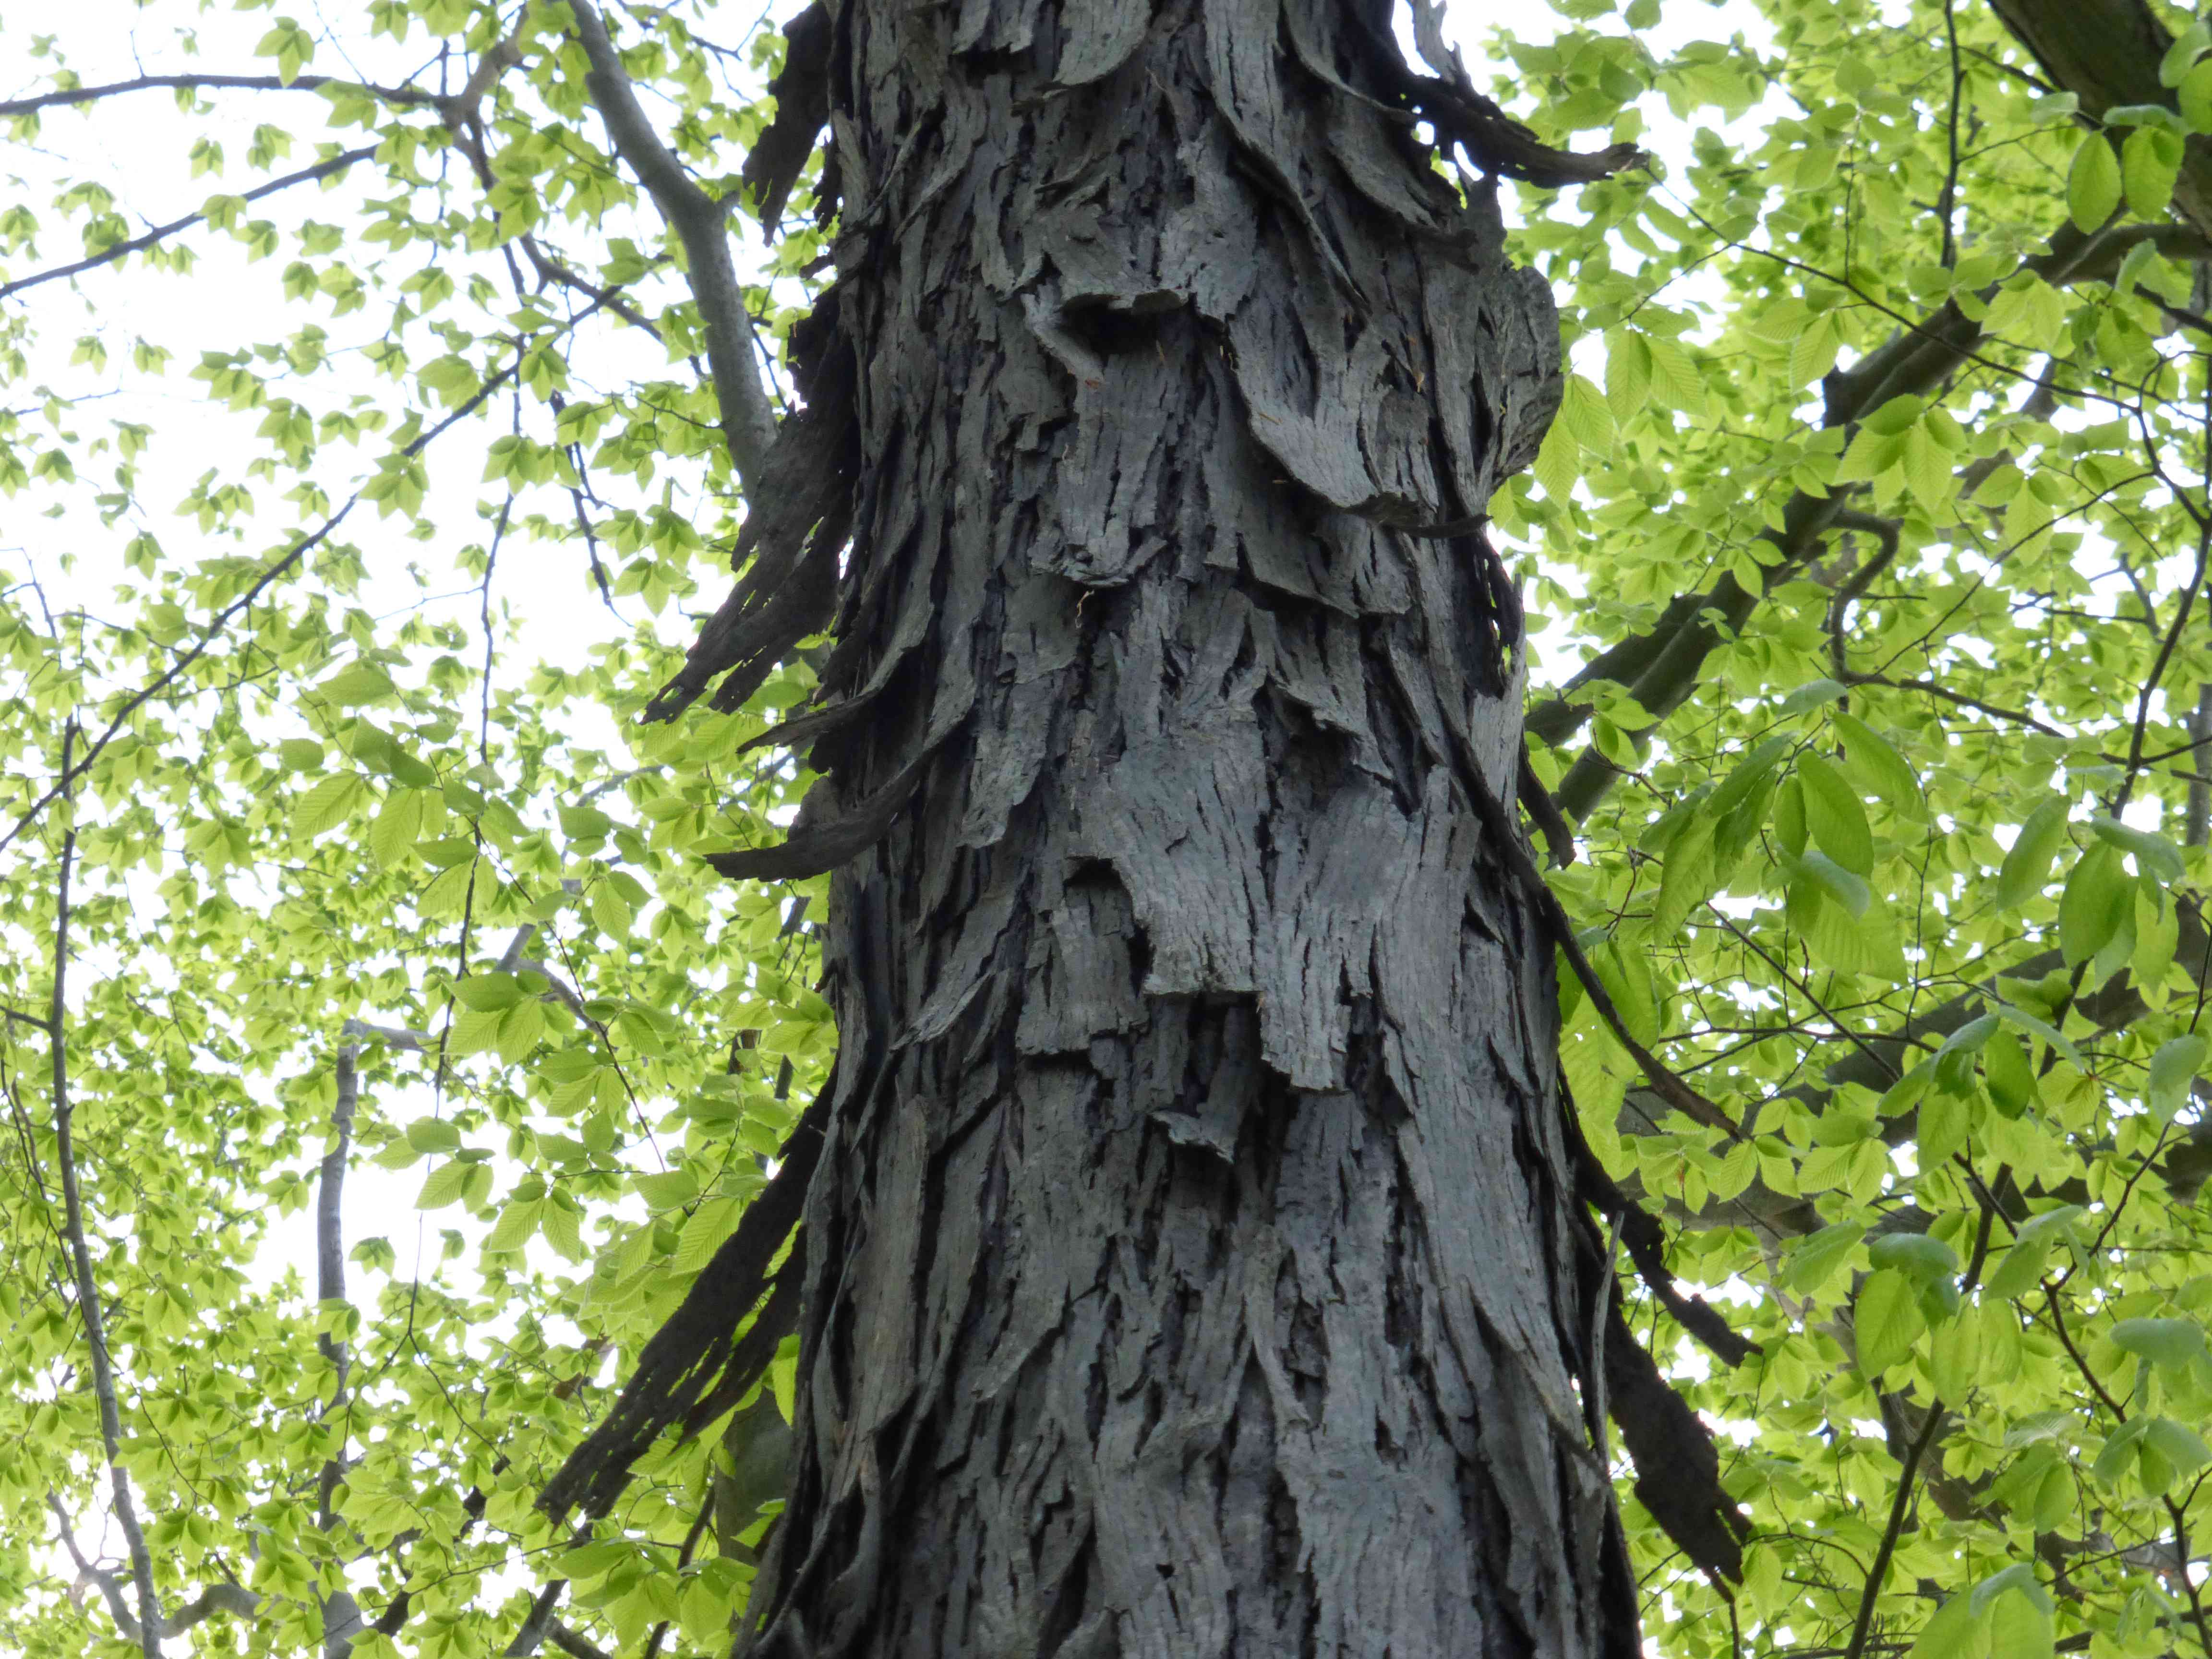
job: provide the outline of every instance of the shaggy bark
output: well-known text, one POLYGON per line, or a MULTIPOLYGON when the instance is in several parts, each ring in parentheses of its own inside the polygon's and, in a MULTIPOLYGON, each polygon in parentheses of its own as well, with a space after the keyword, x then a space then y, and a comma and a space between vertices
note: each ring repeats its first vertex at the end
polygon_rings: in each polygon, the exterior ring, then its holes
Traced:
MULTIPOLYGON (((787 847, 724 861, 744 874, 839 866, 825 951, 842 1049, 805 1216, 803 1348, 793 1490, 753 1606, 759 1655, 1610 1655, 1637 1652, 1635 1600, 1598 1429, 1609 1279, 1578 1206, 1556 1085, 1553 948, 1495 831, 1515 791, 1522 685, 1517 607, 1474 521, 1501 478, 1531 459, 1559 398, 1557 327, 1543 283, 1509 265, 1488 187, 1455 191, 1432 171, 1410 110, 1443 83, 1407 72, 1382 5, 1323 0, 969 0, 937 9, 848 0, 823 35, 842 223, 838 285, 807 338, 809 421, 848 427, 852 519, 821 708, 799 726, 825 776, 787 847)), ((757 548, 818 589, 834 544, 757 548)), ((698 695, 716 663, 703 655, 671 706, 698 695)))

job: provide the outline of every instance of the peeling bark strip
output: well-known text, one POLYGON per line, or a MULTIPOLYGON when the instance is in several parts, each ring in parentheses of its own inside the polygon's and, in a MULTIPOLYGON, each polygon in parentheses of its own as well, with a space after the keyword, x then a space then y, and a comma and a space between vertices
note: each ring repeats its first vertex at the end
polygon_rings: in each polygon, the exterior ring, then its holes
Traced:
MULTIPOLYGON (((798 487, 747 532, 751 568, 660 712, 755 672, 788 584, 819 580, 845 516, 823 480, 858 462, 822 708, 799 723, 826 777, 790 848, 724 860, 748 874, 836 866, 828 955, 844 1051, 809 1201, 793 1491, 754 1603, 762 1655, 1633 1655, 1635 1592, 1584 1403, 1601 1269, 1577 1242, 1573 1171, 1554 1102, 1555 990, 1545 928, 1469 792, 1510 800, 1518 765, 1519 627, 1474 525, 1500 479, 1533 457, 1559 396, 1557 327, 1543 283, 1510 266, 1488 191, 1462 203, 1413 136, 1413 112, 1526 171, 1447 60, 1418 77, 1399 58, 1386 6, 1311 0, 968 0, 937 8, 845 0, 787 74, 795 103, 820 62, 844 211, 835 301, 805 353, 824 387, 769 465, 798 487)), ((781 160, 754 181, 780 200, 781 160)))

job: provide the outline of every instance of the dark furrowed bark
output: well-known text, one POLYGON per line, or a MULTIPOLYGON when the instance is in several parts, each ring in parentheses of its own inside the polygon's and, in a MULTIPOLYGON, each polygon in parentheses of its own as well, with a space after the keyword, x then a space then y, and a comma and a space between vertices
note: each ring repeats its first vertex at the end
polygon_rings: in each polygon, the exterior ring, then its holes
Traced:
POLYGON ((1620 1656, 1637 1652, 1634 1588, 1583 1396, 1601 1285, 1557 1113, 1552 947, 1467 793, 1514 794, 1522 676, 1516 629, 1477 543, 1393 531, 1468 520, 1534 451, 1559 397, 1557 329, 1542 283, 1509 266, 1487 191, 1462 205, 1413 140, 1387 15, 1336 0, 969 0, 941 9, 848 0, 832 19, 830 106, 845 209, 836 325, 853 350, 860 476, 824 697, 865 698, 865 716, 822 738, 808 837, 849 859, 835 877, 826 955, 843 1049, 810 1202, 793 1486, 753 1605, 759 1655, 1620 1656))

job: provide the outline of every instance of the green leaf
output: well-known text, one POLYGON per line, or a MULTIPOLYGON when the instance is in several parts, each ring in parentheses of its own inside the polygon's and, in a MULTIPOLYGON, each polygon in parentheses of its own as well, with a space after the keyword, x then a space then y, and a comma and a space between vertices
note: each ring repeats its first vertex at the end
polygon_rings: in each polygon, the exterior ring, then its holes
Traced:
POLYGON ((639 1175, 633 1178, 633 1185, 652 1210, 659 1212, 677 1208, 690 1202, 699 1193, 698 1181, 688 1170, 679 1169, 665 1172, 639 1175))
POLYGON ((1907 1659, 1967 1659, 1981 1651, 1984 1639, 1982 1621, 1968 1595, 1963 1593, 1949 1597, 1923 1627, 1911 1650, 1907 1659))
POLYGON ((1794 775, 1784 780, 1776 794, 1774 822, 1777 837, 1785 852, 1793 856, 1802 856, 1808 844, 1807 820, 1803 787, 1794 775))
POLYGON ((1937 1088, 1950 1094, 1963 1094, 1971 1088, 1973 1074, 1973 1063, 1996 1030, 1999 1023, 1995 1014, 1984 1013, 1964 1023, 1944 1039, 1933 1060, 1933 1081, 1937 1088))
POLYGON ((1872 873, 1873 841, 1863 807, 1856 792, 1837 769, 1820 756, 1808 752, 1800 756, 1796 770, 1803 785, 1808 829, 1813 840, 1839 866, 1862 878, 1872 873))
POLYGON ((2120 162, 2101 132, 2085 133, 2078 145, 2068 177, 2067 198, 2069 216, 2076 228, 2086 234, 2098 230, 2118 211, 2123 194, 2120 162))
POLYGON ((743 1206, 735 1200, 716 1200, 703 1204, 685 1221, 669 1264, 672 1271, 679 1273, 695 1273, 704 1267, 735 1227, 743 1206))
POLYGON ((1871 1382, 1903 1360, 1928 1325, 1913 1282, 1899 1271, 1887 1269, 1870 1273, 1862 1287, 1855 1306, 1854 1328, 1860 1374, 1871 1382))
POLYGON ((1778 713, 1785 717, 1826 704, 1845 695, 1848 689, 1832 678, 1821 678, 1813 680, 1793 690, 1781 701, 1778 713))
POLYGON ((420 1211, 443 1207, 461 1199, 472 1165, 450 1158, 434 1167, 427 1178, 414 1206, 420 1211))
POLYGON ((387 869, 397 867, 411 850, 421 831, 425 807, 422 792, 412 789, 394 789, 372 820, 369 833, 369 849, 380 866, 387 869))
POLYGON ((2002 1655, 2006 1659, 2052 1659, 2054 1643, 2052 1613, 2026 1591, 2015 1587, 1996 1599, 1989 1609, 1990 1649, 1992 1655, 2002 1655))
POLYGON ((2014 1242, 1984 1284, 1990 1297, 2010 1301, 2029 1294, 2038 1286, 2054 1243, 2084 1212, 2081 1206, 2061 1206, 2034 1218, 2017 1231, 2014 1242))
POLYGON ((2067 836, 2068 804, 2063 797, 2052 796, 2039 803, 2023 821, 2017 838, 2004 859, 1999 877, 1996 902, 2002 909, 2016 909, 2040 892, 2050 878, 2052 864, 2067 836))
POLYGON ((2130 212, 2138 218, 2151 222, 2165 216, 2185 157, 2184 135, 2165 124, 2179 125, 2177 117, 2161 106, 2146 106, 2156 114, 2129 134, 2124 144, 2122 163, 2124 197, 2130 212))
POLYGON ((2166 884, 2180 880, 2185 870, 2180 851, 2162 836, 2129 826, 2114 819, 2093 819, 2088 826, 2096 836, 2123 852, 2136 855, 2139 870, 2166 884))
POLYGON ((2147 1420, 2142 1436, 2147 1447, 2166 1461, 2179 1474, 2186 1475, 2212 1462, 2212 1452, 2196 1431, 2172 1419, 2160 1417, 2147 1420))
POLYGON ((2170 89, 2181 85, 2201 55, 2212 46, 2212 27, 2200 21, 2193 24, 2175 39, 2161 58, 2159 70, 2160 85, 2170 89))
POLYGON ((2109 1435, 2093 1467, 2092 1474, 2099 1481, 2108 1486, 2115 1485, 2125 1474, 2135 1458, 2137 1445, 2148 1425, 2149 1419, 2136 1417, 2120 1426, 2109 1435))
POLYGON ((2000 1002, 1994 1005, 1994 1013, 2002 1021, 2046 1042, 2057 1054, 2077 1069, 2086 1072, 2089 1069, 2086 1061, 2071 1041, 2048 1022, 2010 1003, 2000 1002))
POLYGON ((2016 1120, 2039 1097, 2036 1077, 2024 1045, 2010 1030, 2002 1030, 1993 1033, 1983 1050, 1984 1078, 1992 1103, 2002 1116, 2016 1120))
POLYGON ((602 880, 591 886, 587 901, 593 921, 608 936, 617 939, 628 937, 635 916, 629 906, 611 881, 602 880))
POLYGON ((2101 840, 2081 855, 2067 883, 2059 908, 2060 943, 2063 957, 2069 968, 2091 960, 2113 939, 2120 928, 2124 908, 2132 906, 2132 888, 2116 847, 2101 840))
POLYGON ((514 1006, 528 994, 514 974, 485 971, 453 982, 452 988, 453 999, 465 1007, 479 1013, 497 1012, 514 1006))
POLYGON ((367 786, 357 775, 342 772, 320 780, 295 801, 291 829, 296 839, 313 840, 349 817, 357 802, 367 795, 367 786))
POLYGON ((1872 892, 1866 881, 1821 852, 1808 850, 1796 863, 1798 869, 1856 921, 1864 917, 1871 902, 1872 892))
POLYGON ((1851 714, 1837 710, 1830 718, 1846 746, 1843 770, 1862 793, 1876 796, 1904 818, 1925 822, 1928 813, 1924 795, 1917 776, 1892 744, 1851 714))
MULTIPOLYGON (((1854 917, 1849 908, 1822 895, 1813 914, 1802 923, 1805 944, 1818 961, 1840 973, 1869 975, 1893 982, 1905 976, 1900 932, 1894 917, 1880 902, 1871 902, 1862 914, 1854 917)), ((1814 869, 1819 854, 1807 854, 1806 868, 1814 869)), ((1838 869, 1834 873, 1837 879, 1856 880, 1838 869)))
POLYGON ((1603 393, 1591 382, 1581 374, 1570 374, 1558 417, 1559 423, 1584 449, 1600 454, 1610 453, 1613 445, 1614 422, 1603 393))
POLYGON ((487 1251, 498 1252, 519 1249, 538 1231, 545 1206, 544 1200, 511 1203, 503 1208, 498 1219, 484 1240, 483 1248, 487 1251))
POLYGON ((1823 1228, 1800 1241, 1790 1251, 1784 1280, 1789 1288, 1807 1295, 1816 1294, 1844 1264, 1866 1232, 1865 1224, 1853 1221, 1835 1224, 1823 1228))
POLYGON ((2185 122, 2194 132, 2212 132, 2212 62, 2198 64, 2189 71, 2179 88, 2178 100, 2185 122))
POLYGON ((2196 1078, 2203 1070, 2212 1042, 2201 1031, 2170 1038, 2155 1051, 2148 1070, 2147 1102, 2161 1123, 2170 1123, 2186 1103, 2196 1078))
POLYGON ((1937 1278, 1955 1275, 1959 1267, 1956 1253, 1948 1244, 1928 1234, 1893 1233, 1877 1237, 1869 1246, 1869 1256, 1875 1268, 1897 1270, 1915 1281, 1924 1283, 1937 1278))
POLYGON ((1986 1612, 2002 1598, 2017 1597, 2047 1612, 2054 1606, 2049 1594, 2037 1580, 2033 1567, 2025 1561, 2014 1563, 1980 1580, 1972 1593, 1972 1601, 1977 1612, 1986 1612))
POLYGON ((404 1134, 405 1143, 417 1153, 444 1154, 458 1151, 462 1144, 460 1133, 452 1123, 435 1118, 417 1119, 407 1126, 404 1134))
POLYGON ((2135 1318, 2118 1322, 2109 1333, 2112 1341, 2124 1352, 2142 1357, 2168 1370, 2181 1370, 2206 1350, 2203 1329, 2191 1320, 2171 1318, 2135 1318))

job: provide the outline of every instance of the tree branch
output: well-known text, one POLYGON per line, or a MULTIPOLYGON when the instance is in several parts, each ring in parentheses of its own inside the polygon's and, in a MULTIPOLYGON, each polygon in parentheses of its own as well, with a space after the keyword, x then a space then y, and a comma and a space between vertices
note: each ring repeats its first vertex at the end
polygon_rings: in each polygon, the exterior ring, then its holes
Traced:
POLYGON ((556 1619, 551 1621, 546 1629, 546 1638, 555 1646, 574 1659, 613 1659, 611 1656, 588 1641, 567 1625, 556 1619))
MULTIPOLYGON (((143 251, 205 220, 204 212, 195 212, 115 245, 73 264, 51 269, 0 287, 0 300, 49 282, 71 276, 121 259, 134 252, 143 251)), ((299 184, 331 177, 374 155, 380 143, 372 143, 348 150, 317 164, 275 179, 242 194, 242 201, 256 201, 299 184)))
MULTIPOLYGON (((124 699, 98 738, 88 745, 84 755, 21 814, 0 841, 0 850, 5 850, 53 800, 63 796, 126 725, 136 711, 177 682, 205 652, 233 618, 250 609, 266 589, 330 537, 362 499, 357 489, 337 511, 262 571, 253 582, 211 619, 191 649, 183 653, 144 688, 124 699)), ((522 353, 518 349, 517 361, 488 380, 471 398, 398 452, 402 458, 413 458, 450 428, 469 416, 519 371, 522 353)))
MULTIPOLYGON (((1574 694, 1597 680, 1613 681, 1627 687, 1641 706, 1662 720, 1685 702, 1700 684, 1704 659, 1723 635, 1739 631, 1768 591, 1789 580, 1820 550, 1845 508, 1842 492, 1818 497, 1799 489, 1784 504, 1780 528, 1760 532, 1782 556, 1765 568, 1758 592, 1748 591, 1729 573, 1710 588, 1675 598, 1652 627, 1601 652, 1570 678, 1558 693, 1528 709, 1525 728, 1534 739, 1556 747, 1571 739, 1595 710, 1574 694)), ((1823 428, 1849 428, 1894 396, 1929 393, 1961 365, 1976 358, 1983 328, 1953 301, 1901 331, 1847 371, 1832 374, 1824 384, 1823 428)), ((2052 237, 2045 252, 2024 261, 2021 268, 2054 286, 2110 278, 2131 247, 2148 240, 2174 257, 2212 258, 2212 244, 2195 230, 2170 225, 2126 225, 2086 235, 2069 225, 2052 237)), ((1577 758, 1553 794, 1570 817, 1586 817, 1608 791, 1618 774, 1593 751, 1577 758)), ((1985 304, 2002 284, 1995 283, 1981 293, 1985 304)), ((2039 385, 2029 403, 2052 395, 2039 385)))
POLYGON ((748 494, 757 486, 776 424, 769 399, 752 362, 750 320, 740 291, 729 246, 725 209, 696 184, 653 130, 639 102, 633 85, 592 0, 571 0, 576 33, 591 66, 586 86, 617 154, 630 166, 684 248, 688 279, 705 329, 710 377, 720 406, 724 439, 733 465, 748 494))
POLYGON ((405 86, 392 87, 345 81, 341 77, 302 74, 286 82, 278 76, 205 74, 142 76, 128 81, 61 89, 0 103, 0 118, 23 117, 49 107, 79 106, 130 93, 155 89, 237 89, 273 91, 318 91, 331 86, 365 93, 387 103, 405 106, 433 106, 439 100, 428 90, 405 86))
MULTIPOLYGON (((52 996, 49 1027, 56 1152, 64 1200, 64 1229, 75 1266, 77 1297, 89 1351, 91 1380, 97 1406, 115 1516, 127 1543, 139 1608, 141 1644, 149 1659, 159 1659, 161 1620, 152 1578, 152 1565, 127 1475, 120 1462, 121 1426, 101 1304, 89 1252, 73 1137, 73 1110, 67 1061, 65 986, 70 915, 70 883, 76 846, 74 822, 64 830, 58 877, 52 996)), ((69 776, 77 729, 73 717, 64 725, 61 771, 69 776)))

